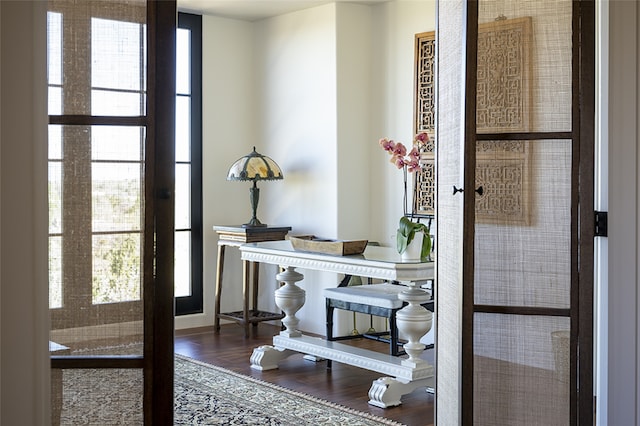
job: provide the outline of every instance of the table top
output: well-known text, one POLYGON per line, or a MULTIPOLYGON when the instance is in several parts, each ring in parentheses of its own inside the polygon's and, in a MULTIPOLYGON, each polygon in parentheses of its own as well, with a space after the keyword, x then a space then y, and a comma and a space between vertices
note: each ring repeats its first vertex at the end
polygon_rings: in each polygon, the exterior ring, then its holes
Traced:
POLYGON ((295 250, 289 240, 246 244, 240 247, 242 260, 247 260, 293 267, 341 273, 359 276, 398 281, 418 281, 432 279, 434 275, 434 262, 405 261, 397 251, 391 247, 367 246, 363 254, 355 255, 341 256, 295 250))
POLYGON ((218 234, 220 241, 227 241, 239 243, 248 243, 266 241, 272 241, 283 240, 288 232, 292 229, 291 227, 275 226, 253 227, 244 227, 241 225, 231 225, 219 226, 217 225, 212 227, 218 234))

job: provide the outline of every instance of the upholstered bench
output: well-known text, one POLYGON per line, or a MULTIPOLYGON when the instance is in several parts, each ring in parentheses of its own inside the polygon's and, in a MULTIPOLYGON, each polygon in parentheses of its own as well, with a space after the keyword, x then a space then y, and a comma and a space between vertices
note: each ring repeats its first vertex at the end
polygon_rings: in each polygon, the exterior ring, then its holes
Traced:
MULTIPOLYGON (((397 283, 386 283, 379 284, 360 285, 350 286, 342 286, 324 289, 324 296, 326 300, 326 337, 328 341, 343 340, 361 337, 374 339, 390 343, 390 355, 395 356, 405 354, 401 348, 403 342, 399 342, 395 314, 404 306, 404 302, 398 298, 398 294, 408 287, 397 283), (373 315, 387 318, 389 322, 389 330, 379 333, 358 333, 346 336, 333 337, 333 316, 335 308, 344 310, 373 315), (391 336, 387 339, 382 338, 386 335, 391 336)), ((433 312, 433 299, 421 305, 427 309, 433 312)))

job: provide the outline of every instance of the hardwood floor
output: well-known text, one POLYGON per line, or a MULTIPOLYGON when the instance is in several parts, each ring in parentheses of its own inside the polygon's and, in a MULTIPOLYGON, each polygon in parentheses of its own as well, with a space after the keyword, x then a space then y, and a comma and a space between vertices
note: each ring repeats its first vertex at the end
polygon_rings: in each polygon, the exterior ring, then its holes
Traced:
MULTIPOLYGON (((301 354, 292 356, 280 363, 278 370, 260 371, 251 369, 249 361, 253 349, 261 345, 270 345, 274 334, 278 333, 279 327, 263 323, 252 330, 252 336, 245 339, 243 329, 235 324, 222 325, 220 333, 215 334, 212 327, 176 331, 174 352, 269 382, 364 412, 394 420, 409 426, 427 426, 433 424, 434 412, 434 396, 422 388, 404 396, 402 406, 383 409, 369 405, 367 394, 373 380, 381 377, 380 373, 370 371, 334 362, 331 370, 326 370, 326 362, 315 362, 304 360, 301 354)), ((386 344, 365 339, 347 341, 364 348, 386 352, 388 348, 386 344)), ((425 359, 431 360, 433 350, 425 351, 425 359)))

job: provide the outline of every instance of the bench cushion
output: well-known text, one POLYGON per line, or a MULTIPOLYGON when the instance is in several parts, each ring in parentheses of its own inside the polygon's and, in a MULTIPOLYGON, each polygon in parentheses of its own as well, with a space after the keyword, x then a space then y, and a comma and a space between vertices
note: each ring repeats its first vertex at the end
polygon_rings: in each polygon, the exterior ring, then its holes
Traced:
POLYGON ((330 288, 324 289, 324 297, 345 302, 380 307, 390 309, 398 309, 403 306, 403 302, 398 298, 398 294, 407 288, 405 286, 387 283, 377 284, 330 288))

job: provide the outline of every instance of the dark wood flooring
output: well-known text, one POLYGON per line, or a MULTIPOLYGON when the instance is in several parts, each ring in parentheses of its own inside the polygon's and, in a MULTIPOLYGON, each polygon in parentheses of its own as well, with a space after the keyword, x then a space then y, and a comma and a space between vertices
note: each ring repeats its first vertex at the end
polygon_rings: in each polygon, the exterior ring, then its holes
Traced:
MULTIPOLYGON (((212 327, 176 331, 175 340, 175 352, 201 361, 209 363, 287 388, 365 412, 397 421, 409 426, 424 426, 433 425, 434 411, 434 395, 426 392, 424 388, 418 389, 402 398, 402 405, 395 407, 383 409, 369 405, 367 394, 373 380, 382 376, 378 373, 334 362, 331 370, 326 370, 326 362, 315 362, 304 360, 301 354, 292 356, 281 362, 277 370, 261 371, 251 369, 249 359, 254 348, 263 345, 270 345, 274 334, 279 333, 279 327, 263 323, 254 329, 251 337, 245 339, 242 327, 235 324, 222 325, 220 333, 215 334, 212 327)), ((361 347, 385 352, 389 349, 386 344, 366 339, 355 339, 348 342, 361 347)), ((433 350, 425 352, 425 358, 429 359, 432 355, 433 350)))

